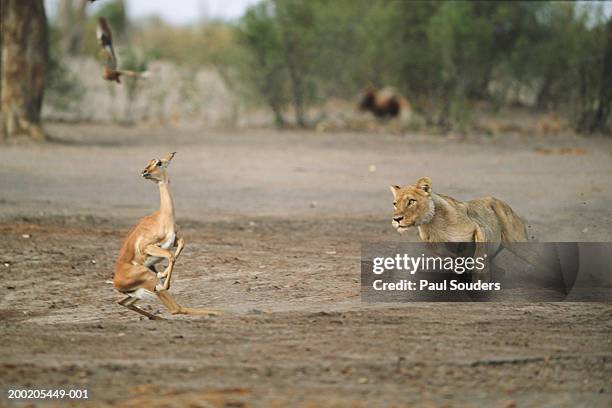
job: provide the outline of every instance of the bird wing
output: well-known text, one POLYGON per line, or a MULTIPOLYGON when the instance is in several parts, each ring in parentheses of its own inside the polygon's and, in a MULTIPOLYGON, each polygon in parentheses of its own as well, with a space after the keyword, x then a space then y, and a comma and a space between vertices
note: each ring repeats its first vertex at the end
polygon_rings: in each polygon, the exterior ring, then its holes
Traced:
POLYGON ((109 24, 105 18, 101 18, 98 20, 98 24, 96 28, 96 35, 99 43, 102 48, 105 52, 107 56, 107 66, 112 69, 117 69, 117 62, 112 42, 112 33, 109 24))

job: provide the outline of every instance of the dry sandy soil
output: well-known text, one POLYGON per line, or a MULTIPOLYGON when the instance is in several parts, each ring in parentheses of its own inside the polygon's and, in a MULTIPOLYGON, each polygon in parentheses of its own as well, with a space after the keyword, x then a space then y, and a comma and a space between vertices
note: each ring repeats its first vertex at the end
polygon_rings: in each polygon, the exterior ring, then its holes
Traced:
POLYGON ((341 407, 406 406, 465 407, 607 407, 612 405, 612 306, 608 303, 435 303, 367 304, 360 301, 359 261, 360 241, 416 240, 415 234, 398 237, 390 226, 391 198, 387 185, 409 183, 426 174, 433 178, 433 189, 463 200, 489 194, 507 200, 529 223, 530 235, 541 241, 610 241, 612 237, 612 143, 605 139, 511 136, 456 138, 417 135, 282 133, 259 130, 238 133, 162 128, 56 125, 49 128, 60 141, 47 145, 20 142, 1 147, 0 154, 0 405, 78 406, 79 401, 8 401, 7 388, 88 389, 90 406, 161 407, 341 407), (222 310, 222 316, 194 318, 168 316, 160 305, 152 303, 142 306, 167 318, 149 322, 115 304, 121 297, 107 284, 122 237, 137 219, 157 207, 156 187, 138 176, 148 159, 173 150, 178 152, 170 169, 179 222, 188 244, 177 264, 172 291, 182 304, 222 310))

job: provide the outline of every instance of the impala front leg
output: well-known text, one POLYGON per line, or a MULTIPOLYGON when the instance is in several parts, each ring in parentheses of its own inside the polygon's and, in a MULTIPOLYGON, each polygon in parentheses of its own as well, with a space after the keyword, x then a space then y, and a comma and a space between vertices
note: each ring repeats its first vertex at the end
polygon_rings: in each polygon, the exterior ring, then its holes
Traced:
POLYGON ((175 254, 174 254, 170 251, 166 249, 160 248, 159 246, 151 244, 146 247, 144 251, 145 254, 151 256, 159 258, 163 258, 168 259, 169 262, 173 263, 175 260, 175 254))
POLYGON ((176 242, 177 248, 174 255, 176 260, 178 258, 184 248, 185 244, 185 242, 182 236, 180 238, 177 233, 177 238, 176 242))
MULTIPOLYGON (((176 261, 184 248, 184 240, 182 237, 178 237, 178 238, 175 242, 177 248, 174 254, 174 261, 176 261)), ((162 272, 158 272, 157 275, 158 278, 166 278, 168 274, 169 270, 167 269, 162 272)))
MULTIPOLYGON (((160 258, 164 258, 168 260, 168 265, 164 271, 156 273, 159 279, 170 276, 175 262, 176 257, 174 253, 165 249, 161 248, 156 245, 148 245, 145 249, 145 254, 156 257, 160 258)), ((160 290, 165 289, 166 291, 169 287, 169 279, 166 279, 163 284, 157 284, 154 290, 160 290)))
POLYGON ((158 278, 161 274, 165 279, 163 287, 167 290, 170 288, 170 285, 172 274, 174 267, 174 263, 178 257, 181 253, 184 247, 184 240, 181 236, 177 241, 177 248, 174 254, 174 260, 171 265, 170 262, 168 266, 165 271, 158 275, 158 278))

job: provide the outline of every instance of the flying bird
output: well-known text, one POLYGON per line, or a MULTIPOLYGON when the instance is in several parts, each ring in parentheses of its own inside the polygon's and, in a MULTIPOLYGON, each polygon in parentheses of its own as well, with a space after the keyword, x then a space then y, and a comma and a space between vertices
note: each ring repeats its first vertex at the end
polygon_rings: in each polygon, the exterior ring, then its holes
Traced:
POLYGON ((116 58, 113 47, 112 42, 112 33, 109 24, 105 18, 98 18, 98 24, 96 30, 96 34, 98 41, 103 49, 108 55, 107 56, 110 62, 116 65, 116 58))
POLYGON ((105 62, 102 76, 104 80, 120 82, 120 77, 121 75, 133 77, 140 77, 144 78, 148 77, 149 73, 148 71, 140 72, 125 70, 119 70, 117 67, 117 60, 112 41, 112 33, 110 26, 105 18, 102 17, 98 19, 98 24, 96 30, 96 37, 106 56, 106 62, 105 62))

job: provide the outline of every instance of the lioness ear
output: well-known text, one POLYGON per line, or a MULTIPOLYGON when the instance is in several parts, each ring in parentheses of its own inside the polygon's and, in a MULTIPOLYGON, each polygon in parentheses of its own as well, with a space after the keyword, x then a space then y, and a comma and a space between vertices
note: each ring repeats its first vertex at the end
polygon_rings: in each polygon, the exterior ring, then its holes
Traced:
POLYGON ((166 167, 167 167, 169 163, 172 159, 176 153, 177 152, 171 152, 173 153, 168 153, 165 157, 161 159, 161 161, 165 168, 166 167))
POLYGON ((428 177, 421 177, 416 183, 416 187, 420 190, 428 194, 430 194, 431 193, 432 185, 431 179, 428 177))
POLYGON ((402 188, 401 187, 396 185, 392 185, 389 187, 395 199, 396 198, 397 198, 398 191, 402 188))

